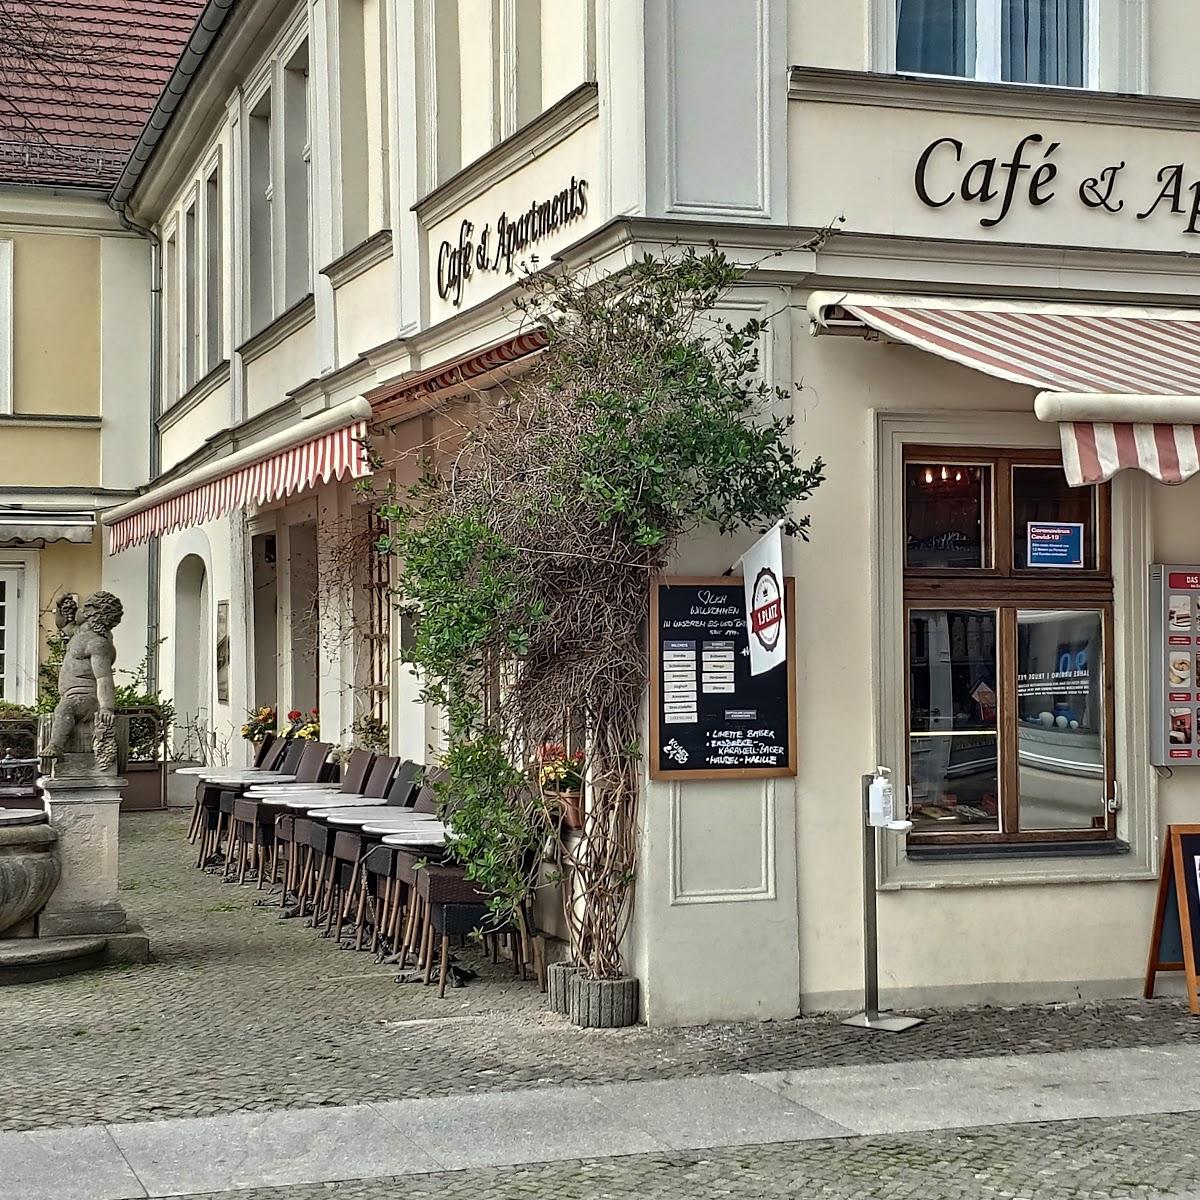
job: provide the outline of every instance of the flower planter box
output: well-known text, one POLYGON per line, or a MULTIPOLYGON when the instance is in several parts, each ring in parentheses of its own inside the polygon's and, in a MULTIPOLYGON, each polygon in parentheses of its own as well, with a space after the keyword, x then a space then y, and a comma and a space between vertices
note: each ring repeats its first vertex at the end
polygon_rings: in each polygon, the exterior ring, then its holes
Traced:
POLYGON ((127 783, 122 792, 120 808, 122 812, 161 810, 164 806, 163 793, 163 777, 167 764, 155 761, 141 762, 130 762, 125 765, 123 776, 127 783))
POLYGON ((639 981, 632 977, 624 977, 614 980, 590 980, 580 973, 569 977, 569 1016, 573 1024, 582 1028, 620 1028, 638 1023, 640 995, 639 981))
POLYGON ((554 962, 547 967, 547 988, 548 1002, 550 1009, 563 1015, 568 1015, 570 1010, 570 982, 582 970, 577 965, 567 962, 554 962))

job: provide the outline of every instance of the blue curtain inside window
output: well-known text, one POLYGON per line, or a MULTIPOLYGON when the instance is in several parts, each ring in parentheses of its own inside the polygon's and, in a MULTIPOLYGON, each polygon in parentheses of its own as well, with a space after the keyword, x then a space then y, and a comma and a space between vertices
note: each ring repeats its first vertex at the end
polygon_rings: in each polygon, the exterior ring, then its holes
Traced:
POLYGON ((958 76, 974 74, 974 63, 967 64, 968 34, 968 18, 971 8, 971 0, 897 0, 897 71, 958 76))
POLYGON ((1081 87, 1085 85, 1086 33, 1085 0, 1003 0, 1002 15, 1001 78, 1006 81, 1081 87))

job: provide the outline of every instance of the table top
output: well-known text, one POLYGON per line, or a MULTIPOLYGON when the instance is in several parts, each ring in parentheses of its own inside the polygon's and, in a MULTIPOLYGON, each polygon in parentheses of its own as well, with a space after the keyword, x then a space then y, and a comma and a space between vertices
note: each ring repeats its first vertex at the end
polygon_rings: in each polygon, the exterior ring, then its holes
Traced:
POLYGON ((382 844, 389 847, 440 846, 444 845, 447 839, 446 831, 416 829, 412 831, 386 834, 382 839, 382 844))
POLYGON ((176 774, 198 776, 207 781, 217 785, 225 783, 245 784, 280 783, 294 783, 297 779, 297 775, 266 771, 260 771, 248 768, 243 770, 202 768, 196 769, 184 768, 177 771, 176 774))
POLYGON ((383 798, 375 799, 354 794, 332 793, 328 795, 304 796, 287 796, 263 798, 265 803, 275 806, 282 806, 292 810, 310 810, 325 811, 345 808, 382 807, 385 803, 383 798))
POLYGON ((431 820, 438 820, 434 814, 416 813, 411 810, 397 806, 373 805, 368 804, 355 806, 335 807, 321 807, 313 810, 310 815, 327 819, 332 823, 347 823, 352 821, 365 820, 400 822, 407 826, 413 824, 424 824, 431 820))

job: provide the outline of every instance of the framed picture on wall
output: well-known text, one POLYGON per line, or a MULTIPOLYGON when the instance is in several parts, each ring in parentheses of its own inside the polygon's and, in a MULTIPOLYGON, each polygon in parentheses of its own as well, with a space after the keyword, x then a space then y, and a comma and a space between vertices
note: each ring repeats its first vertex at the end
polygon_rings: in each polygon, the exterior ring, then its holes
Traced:
POLYGON ((229 699, 229 668, 230 654, 229 631, 229 600, 222 600, 217 602, 215 659, 217 700, 221 703, 227 703, 229 699))

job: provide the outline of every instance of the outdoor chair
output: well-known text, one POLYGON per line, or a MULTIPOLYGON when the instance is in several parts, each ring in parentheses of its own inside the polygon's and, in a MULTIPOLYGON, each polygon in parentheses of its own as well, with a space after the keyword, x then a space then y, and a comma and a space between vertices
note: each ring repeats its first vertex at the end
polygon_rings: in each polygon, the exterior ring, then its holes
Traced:
MULTIPOLYGON (((314 818, 296 817, 293 824, 292 838, 287 850, 288 870, 285 876, 285 898, 294 888, 297 899, 296 909, 284 913, 289 916, 304 916, 308 911, 308 901, 312 900, 312 923, 315 927, 325 914, 330 882, 327 878, 332 853, 334 832, 329 826, 314 818)), ((375 759, 363 788, 363 797, 378 799, 386 796, 400 761, 393 756, 380 756, 375 759)))
MULTIPOLYGON (((206 787, 200 799, 201 809, 201 829, 200 850, 196 865, 202 867, 211 860, 216 859, 225 840, 228 824, 228 813, 222 811, 221 798, 227 792, 234 790, 234 784, 215 782, 206 787)), ((272 758, 269 770, 282 775, 294 775, 306 747, 312 744, 301 740, 279 739, 280 749, 272 758)), ((236 790, 241 792, 247 785, 237 785, 236 790)))
MULTIPOLYGON (((268 733, 259 745, 256 751, 251 769, 278 771, 289 744, 287 740, 268 733)), ((202 776, 197 780, 191 821, 187 838, 188 842, 194 845, 202 830, 205 797, 209 790, 219 793, 222 788, 220 781, 207 779, 202 776)))
MULTIPOLYGON (((259 817, 262 801, 243 798, 245 787, 225 789, 221 791, 219 803, 221 814, 229 817, 229 835, 226 859, 226 874, 236 868, 238 884, 243 883, 248 867, 256 872, 259 888, 263 881, 270 843, 268 839, 273 839, 273 831, 260 828, 259 817)), ((331 745, 323 742, 301 742, 302 749, 294 772, 297 783, 317 782, 325 774, 331 745)))

